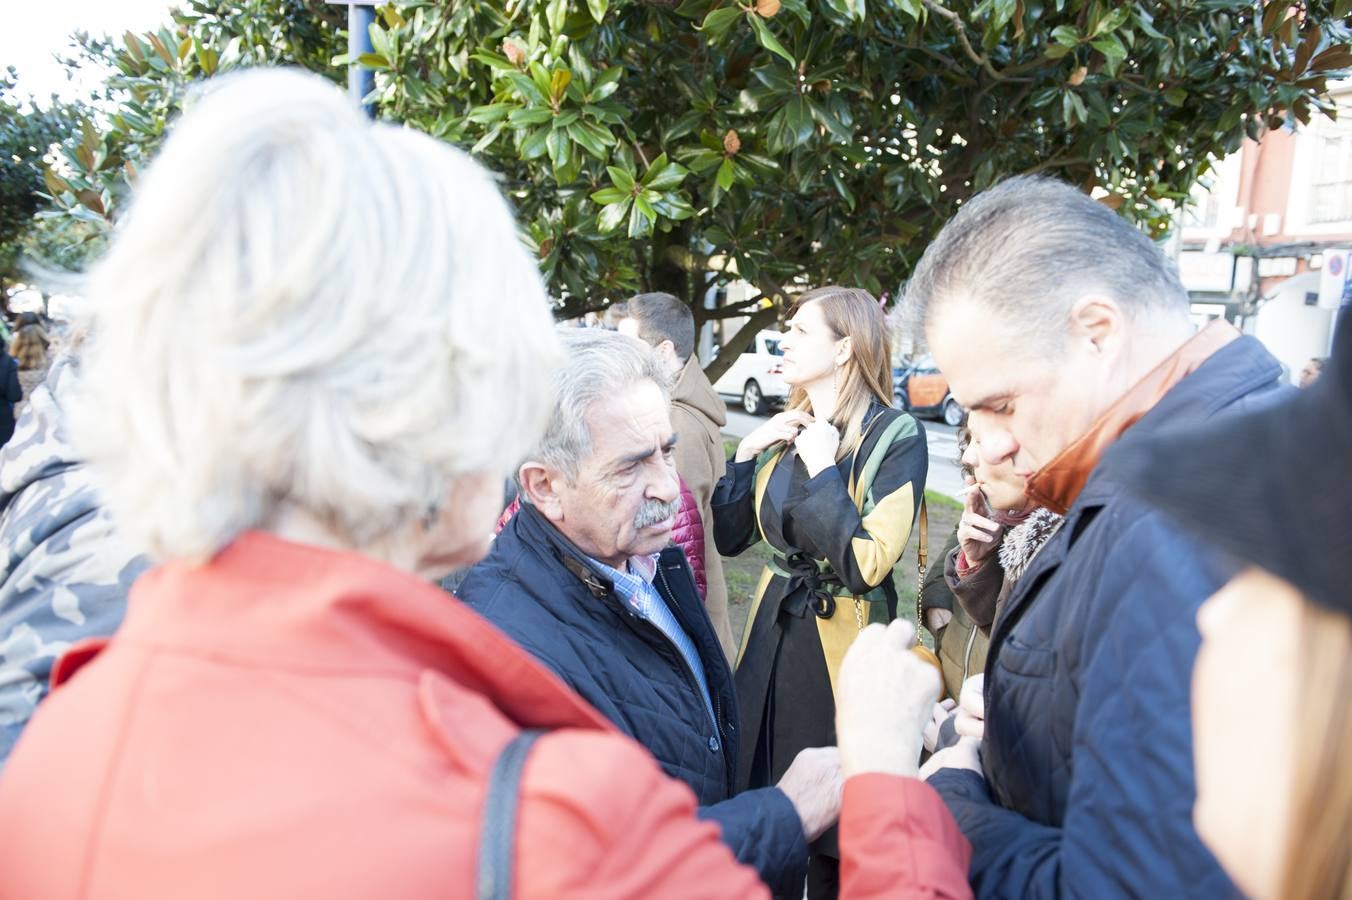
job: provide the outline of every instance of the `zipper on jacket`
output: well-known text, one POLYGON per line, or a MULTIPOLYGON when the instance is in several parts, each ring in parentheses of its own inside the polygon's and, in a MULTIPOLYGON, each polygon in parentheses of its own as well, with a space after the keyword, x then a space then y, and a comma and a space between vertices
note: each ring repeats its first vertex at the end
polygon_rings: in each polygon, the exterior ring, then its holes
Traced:
POLYGON ((973 651, 975 640, 978 633, 978 627, 972 622, 972 629, 969 636, 963 659, 963 681, 965 682, 969 676, 969 670, 970 658, 973 651))

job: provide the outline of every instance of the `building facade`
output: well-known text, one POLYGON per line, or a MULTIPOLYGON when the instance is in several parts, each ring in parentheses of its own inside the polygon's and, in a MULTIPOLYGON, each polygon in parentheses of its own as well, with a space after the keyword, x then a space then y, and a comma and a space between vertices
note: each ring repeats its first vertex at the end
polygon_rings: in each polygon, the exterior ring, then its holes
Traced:
POLYGON ((1266 133, 1260 142, 1246 141, 1238 151, 1218 164, 1205 185, 1198 186, 1176 232, 1176 251, 1181 276, 1193 299, 1194 316, 1201 320, 1223 315, 1260 339, 1295 374, 1312 357, 1326 356, 1331 344, 1333 325, 1345 298, 1347 250, 1352 247, 1352 80, 1331 86, 1340 112, 1336 119, 1318 115, 1297 132, 1284 129, 1266 133))

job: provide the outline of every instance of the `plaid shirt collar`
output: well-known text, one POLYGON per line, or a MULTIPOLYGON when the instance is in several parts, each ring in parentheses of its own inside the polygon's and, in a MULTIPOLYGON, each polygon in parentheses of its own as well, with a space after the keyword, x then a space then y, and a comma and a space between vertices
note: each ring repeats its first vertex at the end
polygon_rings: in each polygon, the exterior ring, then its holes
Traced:
POLYGON ((593 558, 588 558, 604 575, 612 581, 615 590, 628 605, 646 617, 649 613, 649 592, 654 591, 653 582, 655 578, 659 555, 639 555, 628 558, 625 570, 619 570, 593 558))

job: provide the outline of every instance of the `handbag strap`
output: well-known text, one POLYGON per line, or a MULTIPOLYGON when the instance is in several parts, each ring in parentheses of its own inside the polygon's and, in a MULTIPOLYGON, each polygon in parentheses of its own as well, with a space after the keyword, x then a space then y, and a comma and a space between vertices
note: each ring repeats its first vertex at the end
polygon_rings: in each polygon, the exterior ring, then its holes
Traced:
POLYGON ((916 633, 918 637, 921 628, 925 627, 922 612, 922 596, 927 573, 928 549, 929 542, 927 505, 923 495, 919 506, 918 519, 917 575, 916 598, 916 633))
POLYGON ((532 745, 544 732, 537 730, 524 730, 508 743, 495 762, 489 777, 482 821, 477 865, 476 900, 511 900, 516 828, 521 775, 532 745))

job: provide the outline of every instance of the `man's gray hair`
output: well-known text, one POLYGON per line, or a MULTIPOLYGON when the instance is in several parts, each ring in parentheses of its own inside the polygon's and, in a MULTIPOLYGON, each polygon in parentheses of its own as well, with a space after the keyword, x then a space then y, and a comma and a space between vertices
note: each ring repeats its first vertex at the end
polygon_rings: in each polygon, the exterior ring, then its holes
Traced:
POLYGON ((1042 349, 1056 349, 1065 337, 1070 307, 1088 293, 1098 292, 1113 300, 1131 317, 1186 317, 1190 301, 1171 260, 1142 232, 1105 206, 1068 184, 1045 176, 1012 177, 968 200, 924 252, 906 288, 907 320, 914 336, 922 341, 938 310, 953 300, 967 300, 998 311, 1042 349))
POLYGON ((556 376, 552 410, 545 433, 529 458, 561 471, 570 482, 576 480, 580 463, 591 454, 594 444, 585 418, 593 405, 645 380, 657 385, 666 404, 670 399, 671 381, 651 347, 630 337, 599 329, 559 328, 559 333, 565 357, 564 367, 556 376))
POLYGON ((684 364, 694 351, 695 339, 695 327, 693 314, 689 306, 670 293, 654 292, 635 295, 626 302, 626 314, 637 322, 640 337, 654 347, 665 340, 670 340, 677 358, 684 364))

